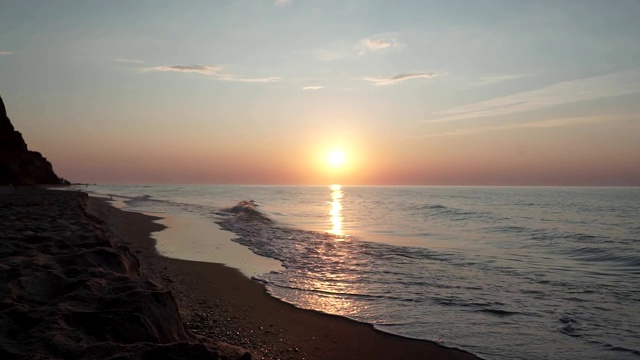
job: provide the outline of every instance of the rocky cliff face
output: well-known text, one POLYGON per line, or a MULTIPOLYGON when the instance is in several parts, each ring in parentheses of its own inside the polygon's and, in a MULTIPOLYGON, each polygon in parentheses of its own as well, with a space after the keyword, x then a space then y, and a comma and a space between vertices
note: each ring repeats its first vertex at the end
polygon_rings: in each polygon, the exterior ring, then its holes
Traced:
POLYGON ((0 185, 6 185, 10 184, 17 185, 56 184, 61 184, 61 179, 53 172, 52 165, 40 153, 28 150, 27 146, 20 132, 16 131, 7 116, 5 106, 0 96, 0 185))

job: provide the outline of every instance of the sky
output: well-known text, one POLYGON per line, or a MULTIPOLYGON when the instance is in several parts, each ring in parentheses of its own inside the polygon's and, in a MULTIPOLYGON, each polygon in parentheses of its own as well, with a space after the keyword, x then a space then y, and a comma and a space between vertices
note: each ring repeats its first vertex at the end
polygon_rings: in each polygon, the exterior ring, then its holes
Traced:
POLYGON ((31 150, 42 152, 52 163, 57 174, 74 182, 106 184, 277 184, 559 186, 640 186, 640 2, 634 0, 602 1, 378 1, 350 0, 68 1, 0 0, 0 92, 14 126, 21 131, 31 150), (325 158, 335 149, 344 152, 345 164, 333 167, 325 158))

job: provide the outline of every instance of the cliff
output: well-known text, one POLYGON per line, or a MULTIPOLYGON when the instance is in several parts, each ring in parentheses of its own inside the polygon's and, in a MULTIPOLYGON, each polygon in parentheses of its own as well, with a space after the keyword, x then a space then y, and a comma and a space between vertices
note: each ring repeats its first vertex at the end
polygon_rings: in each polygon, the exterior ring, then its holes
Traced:
POLYGON ((53 184, 60 184, 61 180, 54 172, 51 164, 39 152, 29 151, 21 133, 15 130, 10 120, 7 116, 6 110, 2 99, 0 96, 0 185, 9 185, 7 184, 20 185, 53 184))

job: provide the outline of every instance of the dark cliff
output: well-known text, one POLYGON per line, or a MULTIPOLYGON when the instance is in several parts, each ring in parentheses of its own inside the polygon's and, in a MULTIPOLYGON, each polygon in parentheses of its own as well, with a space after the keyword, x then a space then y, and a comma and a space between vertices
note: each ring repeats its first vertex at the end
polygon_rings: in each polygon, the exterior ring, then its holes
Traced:
POLYGON ((20 132, 16 131, 8 118, 4 104, 0 96, 0 185, 9 185, 7 184, 20 185, 53 184, 60 184, 61 180, 54 172, 51 164, 40 153, 33 151, 29 151, 25 142, 20 132))

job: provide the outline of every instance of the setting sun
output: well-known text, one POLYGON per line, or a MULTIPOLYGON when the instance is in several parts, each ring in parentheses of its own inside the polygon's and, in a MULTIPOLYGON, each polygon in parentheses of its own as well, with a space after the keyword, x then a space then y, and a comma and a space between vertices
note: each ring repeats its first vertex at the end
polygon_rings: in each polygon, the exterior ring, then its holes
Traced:
POLYGON ((332 150, 327 156, 327 160, 329 164, 336 167, 344 164, 346 159, 344 152, 340 150, 332 150))

